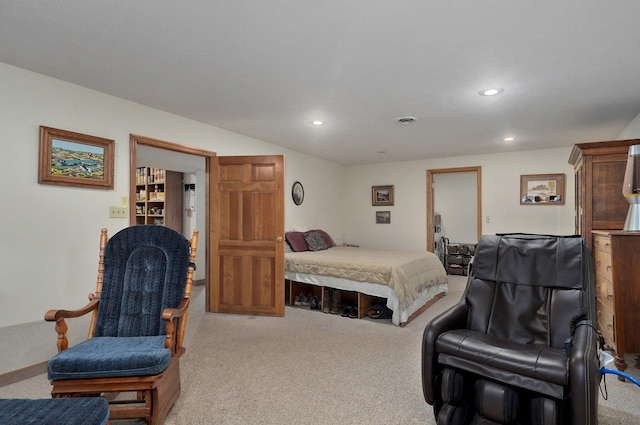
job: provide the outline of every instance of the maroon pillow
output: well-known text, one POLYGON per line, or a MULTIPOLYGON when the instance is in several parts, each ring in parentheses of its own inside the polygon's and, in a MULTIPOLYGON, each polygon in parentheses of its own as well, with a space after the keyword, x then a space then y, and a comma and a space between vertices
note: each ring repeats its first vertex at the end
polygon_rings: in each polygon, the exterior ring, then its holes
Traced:
POLYGON ((331 237, 328 233, 322 230, 319 229, 315 229, 310 231, 317 232, 319 232, 322 236, 323 237, 328 248, 334 247, 335 245, 335 243, 331 237))
POLYGON ((292 232, 285 232, 285 238, 294 252, 300 252, 309 250, 307 243, 304 238, 304 232, 297 232, 292 231, 292 232))

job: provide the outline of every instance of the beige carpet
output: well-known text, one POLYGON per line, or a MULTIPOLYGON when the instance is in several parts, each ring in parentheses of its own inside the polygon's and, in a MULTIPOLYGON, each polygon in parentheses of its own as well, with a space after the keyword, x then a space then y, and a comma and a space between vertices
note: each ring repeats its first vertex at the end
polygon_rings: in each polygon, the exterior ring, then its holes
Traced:
MULTIPOLYGON (((287 307, 285 318, 275 318, 204 313, 204 290, 195 291, 187 337, 187 352, 182 360, 182 394, 169 415, 165 425, 256 424, 435 424, 431 408, 423 401, 420 372, 420 349, 422 332, 427 322, 436 314, 445 310, 461 297, 465 278, 451 277, 451 293, 406 327, 398 328, 387 322, 351 319, 309 310, 287 307)), ((640 389, 633 384, 618 382, 614 376, 606 378, 609 400, 600 400, 600 425, 640 424, 640 389)), ((47 397, 50 388, 44 375, 0 389, 0 397, 47 397)), ((629 369, 635 376, 638 369, 629 369)))

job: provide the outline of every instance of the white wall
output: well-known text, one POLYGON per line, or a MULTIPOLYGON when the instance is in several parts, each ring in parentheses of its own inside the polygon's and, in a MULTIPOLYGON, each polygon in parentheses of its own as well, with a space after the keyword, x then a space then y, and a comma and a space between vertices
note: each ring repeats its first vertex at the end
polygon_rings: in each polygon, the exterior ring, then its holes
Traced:
POLYGON ((460 172, 458 173, 442 173, 433 175, 434 213, 441 215, 440 234, 433 240, 437 243, 440 237, 447 237, 451 243, 474 243, 478 242, 477 207, 477 180, 475 172, 460 172))
POLYGON ((285 202, 286 230, 304 230, 320 228, 326 231, 335 238, 337 243, 342 243, 337 239, 343 230, 343 216, 342 203, 344 191, 345 167, 316 158, 298 155, 297 157, 287 157, 285 166, 286 170, 285 202), (295 181, 300 181, 304 189, 304 198, 301 205, 295 205, 291 196, 291 187, 295 181))
MULTIPOLYGON (((283 154, 287 163, 285 192, 296 179, 302 181, 306 190, 305 203, 295 209, 289 195, 286 199, 286 222, 313 227, 322 227, 334 232, 341 232, 341 218, 335 211, 335 203, 324 201, 328 195, 341 200, 343 167, 287 149, 197 122, 4 64, 0 63, 0 141, 4 151, 0 158, 0 198, 4 207, 2 228, 0 236, 0 338, 3 342, 0 352, 0 373, 48 359, 54 351, 56 339, 52 324, 43 322, 44 313, 51 308, 76 308, 86 304, 88 293, 95 290, 99 236, 101 227, 108 227, 110 235, 128 225, 128 219, 108 219, 108 205, 120 205, 121 195, 128 195, 129 175, 129 137, 131 133, 216 152, 220 155, 262 155, 283 154), (88 134, 115 140, 115 190, 101 190, 37 184, 38 150, 38 137, 40 125, 88 134), (14 355, 23 346, 25 352, 33 353, 37 358, 32 359, 14 355), (16 329, 26 322, 29 334, 27 338, 16 329)), ((72 323, 71 340, 86 335, 86 328, 75 330, 72 323)))
POLYGON ((640 113, 623 131, 617 138, 619 140, 631 139, 640 138, 640 113))
POLYGON ((517 232, 563 234, 574 234, 574 191, 573 168, 568 162, 572 146, 562 148, 486 155, 466 156, 404 162, 356 166, 347 168, 345 202, 345 230, 348 242, 374 248, 426 250, 426 169, 433 169, 476 166, 482 167, 482 217, 490 216, 491 223, 483 222, 482 234, 517 232), (548 205, 520 206, 520 174, 545 174, 563 172, 566 176, 565 205, 548 205), (374 213, 381 208, 371 206, 371 188, 375 185, 395 185, 395 206, 383 208, 391 210, 391 224, 375 224, 374 213))

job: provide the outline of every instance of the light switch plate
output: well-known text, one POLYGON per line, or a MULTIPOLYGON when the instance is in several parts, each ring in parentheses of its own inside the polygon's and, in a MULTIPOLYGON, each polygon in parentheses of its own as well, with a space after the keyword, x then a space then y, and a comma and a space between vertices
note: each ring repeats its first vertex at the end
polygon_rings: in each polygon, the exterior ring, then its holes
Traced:
POLYGON ((109 218, 127 218, 128 214, 127 213, 127 207, 125 206, 110 206, 109 209, 109 218))

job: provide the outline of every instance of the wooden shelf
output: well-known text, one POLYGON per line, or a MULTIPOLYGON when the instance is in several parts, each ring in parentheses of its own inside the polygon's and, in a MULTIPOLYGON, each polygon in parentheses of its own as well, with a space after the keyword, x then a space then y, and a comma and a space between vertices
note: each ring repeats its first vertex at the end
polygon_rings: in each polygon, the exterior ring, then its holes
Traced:
POLYGON ((151 167, 138 167, 136 175, 136 224, 149 224, 164 225, 182 233, 182 201, 183 197, 182 182, 183 177, 182 173, 151 167))

